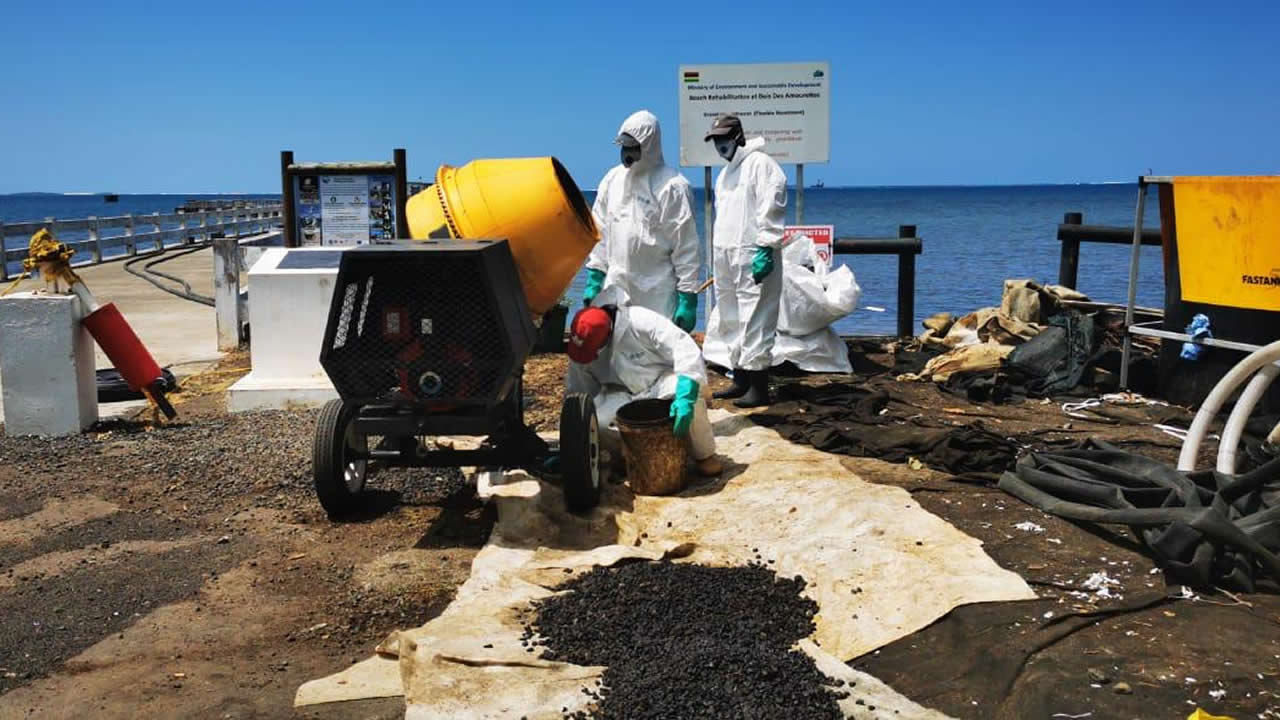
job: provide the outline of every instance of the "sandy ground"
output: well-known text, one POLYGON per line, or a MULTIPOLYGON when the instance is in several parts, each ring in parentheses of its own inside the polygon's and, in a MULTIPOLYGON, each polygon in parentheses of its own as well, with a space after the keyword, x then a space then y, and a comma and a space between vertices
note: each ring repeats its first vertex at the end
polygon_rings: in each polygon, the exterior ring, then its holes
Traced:
MULTIPOLYGON (((413 470, 379 474, 366 514, 350 522, 332 523, 321 513, 310 488, 311 411, 225 415, 221 392, 247 368, 246 356, 230 355, 215 372, 188 381, 178 400, 180 425, 113 424, 76 438, 42 441, 0 437, 0 668, 0 718, 125 717, 192 718, 402 718, 401 698, 293 710, 296 686, 362 659, 392 629, 419 625, 445 607, 494 521, 456 471, 413 470)), ((943 473, 851 457, 844 464, 867 480, 903 486, 931 510, 981 540, 996 561, 1026 577, 1043 599, 960 608, 926 629, 854 662, 913 699, 961 718, 1091 717, 1096 718, 1184 717, 1196 706, 1239 717, 1278 717, 1277 680, 1280 676, 1280 602, 1275 594, 1170 599, 1162 577, 1126 533, 1078 526, 1044 515, 989 487, 956 483, 943 473), (1111 599, 1083 589, 1084 578, 1103 569, 1116 580, 1111 599), (1028 521, 1042 530, 1017 529, 1028 521)), ((564 366, 564 357, 533 358, 525 386, 538 429, 554 430, 564 366)), ((1058 408, 1029 404, 1009 407, 961 407, 1014 429, 1061 424, 1058 408)), ((1177 442, 1146 427, 1075 423, 1080 436, 1146 438, 1149 451, 1173 457, 1177 442)), ((926 385, 902 386, 902 399, 928 412, 955 411, 960 402, 926 385)))

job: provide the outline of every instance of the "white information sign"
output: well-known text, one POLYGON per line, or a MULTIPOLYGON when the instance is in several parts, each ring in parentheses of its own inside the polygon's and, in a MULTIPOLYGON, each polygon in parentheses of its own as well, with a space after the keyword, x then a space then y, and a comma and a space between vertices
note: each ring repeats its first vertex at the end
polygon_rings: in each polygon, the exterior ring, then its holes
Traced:
POLYGON ((365 244, 369 239, 369 219, 368 177, 363 175, 322 175, 320 179, 321 221, 323 245, 342 245, 365 244))
POLYGON ((764 137, 768 143, 764 150, 782 164, 829 162, 830 114, 830 65, 826 62, 805 63, 728 65, 681 65, 679 71, 680 154, 682 167, 723 165, 724 161, 704 138, 715 117, 724 112, 740 117, 747 138, 764 137))

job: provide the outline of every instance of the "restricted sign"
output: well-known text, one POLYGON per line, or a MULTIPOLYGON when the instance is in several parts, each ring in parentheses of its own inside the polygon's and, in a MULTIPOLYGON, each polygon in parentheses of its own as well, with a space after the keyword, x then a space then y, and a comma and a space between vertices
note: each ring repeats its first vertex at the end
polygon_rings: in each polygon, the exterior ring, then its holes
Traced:
POLYGON ((813 241, 818 258, 829 268, 832 266, 833 251, 834 225, 806 225, 804 226, 785 226, 783 233, 783 246, 788 245, 791 241, 807 236, 813 241))
POLYGON ((830 65, 826 62, 730 65, 681 65, 678 72, 681 165, 687 167, 723 165, 724 161, 704 138, 717 114, 728 113, 739 116, 747 138, 763 137, 768 141, 764 151, 782 164, 828 163, 830 144, 830 65))

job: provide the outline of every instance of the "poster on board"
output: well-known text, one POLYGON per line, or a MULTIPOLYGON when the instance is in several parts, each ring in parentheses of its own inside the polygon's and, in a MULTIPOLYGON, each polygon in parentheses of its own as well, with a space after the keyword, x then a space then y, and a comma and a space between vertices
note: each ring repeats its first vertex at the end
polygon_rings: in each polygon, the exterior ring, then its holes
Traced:
POLYGON ((369 241, 395 237, 395 178, 391 175, 332 175, 308 174, 295 177, 296 218, 298 223, 297 236, 301 246, 334 246, 367 244, 369 241))
POLYGON ((826 62, 729 65, 681 65, 678 71, 680 130, 680 164, 686 167, 723 165, 724 161, 704 139, 716 115, 727 113, 738 115, 748 138, 764 137, 767 143, 765 151, 781 164, 828 163, 830 148, 830 64, 826 62))

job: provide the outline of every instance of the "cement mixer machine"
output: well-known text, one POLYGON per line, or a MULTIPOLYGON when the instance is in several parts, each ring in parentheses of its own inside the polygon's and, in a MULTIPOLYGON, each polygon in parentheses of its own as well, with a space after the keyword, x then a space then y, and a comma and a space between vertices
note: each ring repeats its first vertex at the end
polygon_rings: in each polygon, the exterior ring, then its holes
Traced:
MULTIPOLYGON (((434 184, 408 200, 406 212, 413 240, 351 248, 342 254, 321 353, 321 363, 340 395, 319 414, 313 450, 314 480, 319 501, 332 518, 356 511, 369 474, 378 466, 541 468, 554 450, 524 423, 522 374, 536 337, 535 320, 556 304, 599 237, 586 200, 562 165, 554 157, 506 160, 477 160, 460 168, 440 167, 434 184), (477 449, 456 449, 433 439, 461 435, 484 437, 477 449)), ((564 400, 560 422, 559 472, 568 509, 580 513, 596 506, 600 490, 596 414, 590 396, 571 395, 564 400)))

